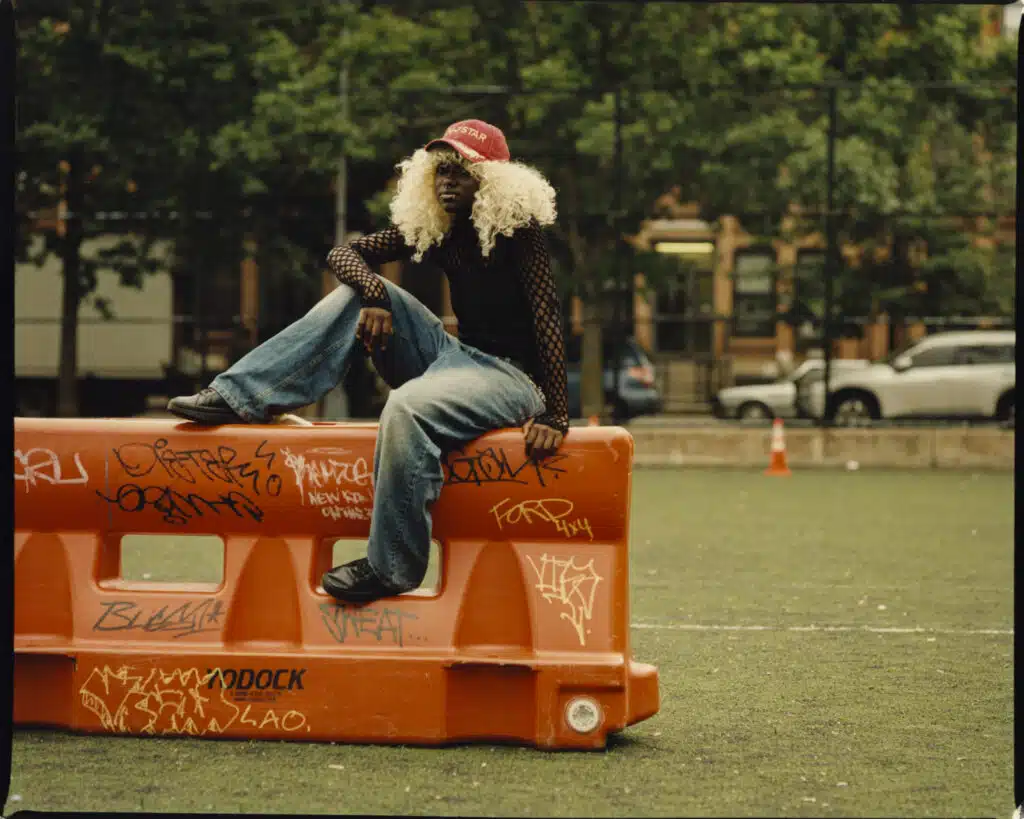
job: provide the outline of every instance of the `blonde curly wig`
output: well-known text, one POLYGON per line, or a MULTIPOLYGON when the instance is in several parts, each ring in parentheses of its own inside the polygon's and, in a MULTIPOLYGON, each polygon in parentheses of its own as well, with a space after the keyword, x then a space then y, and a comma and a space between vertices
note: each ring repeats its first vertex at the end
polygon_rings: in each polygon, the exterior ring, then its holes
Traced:
POLYGON ((490 254, 498 235, 508 236, 534 219, 542 226, 551 225, 556 219, 555 190, 539 171, 520 163, 511 161, 483 161, 471 163, 452 150, 428 150, 420 148, 396 166, 399 172, 396 191, 390 205, 391 219, 407 243, 414 248, 413 261, 419 261, 430 247, 441 242, 450 225, 450 218, 438 201, 433 186, 436 167, 443 161, 456 161, 481 183, 474 199, 471 215, 484 257, 490 254))

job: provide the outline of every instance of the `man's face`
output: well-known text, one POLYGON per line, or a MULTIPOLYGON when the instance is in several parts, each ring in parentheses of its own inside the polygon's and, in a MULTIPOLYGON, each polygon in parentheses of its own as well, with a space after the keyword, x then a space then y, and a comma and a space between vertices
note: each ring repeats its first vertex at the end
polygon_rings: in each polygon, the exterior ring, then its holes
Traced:
POLYGON ((479 187, 479 183, 463 166, 453 159, 443 159, 436 169, 434 181, 434 190, 439 202, 444 210, 451 215, 471 209, 475 195, 479 187))

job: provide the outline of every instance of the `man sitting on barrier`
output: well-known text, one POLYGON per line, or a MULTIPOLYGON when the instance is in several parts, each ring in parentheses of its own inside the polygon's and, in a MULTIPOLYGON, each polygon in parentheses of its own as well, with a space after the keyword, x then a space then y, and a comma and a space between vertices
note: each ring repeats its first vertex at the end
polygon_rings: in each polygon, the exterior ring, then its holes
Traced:
POLYGON ((527 453, 541 459, 557 450, 568 430, 567 380, 561 313, 541 227, 555 222, 555 191, 537 170, 513 161, 501 130, 476 119, 452 124, 443 135, 400 163, 397 189, 391 205, 392 226, 331 250, 326 261, 342 284, 294 323, 247 354, 196 395, 171 399, 168 409, 177 415, 203 424, 268 423, 278 414, 314 403, 342 380, 357 338, 364 344, 382 378, 392 389, 381 415, 374 459, 374 502, 367 557, 331 569, 323 578, 323 588, 339 601, 364 603, 417 588, 425 577, 431 538, 431 506, 439 496, 443 481, 441 454, 494 429, 522 425, 527 453), (369 266, 409 258, 436 263, 448 276, 453 310, 459 322, 459 339, 446 332, 440 319, 406 291, 373 272, 369 266))

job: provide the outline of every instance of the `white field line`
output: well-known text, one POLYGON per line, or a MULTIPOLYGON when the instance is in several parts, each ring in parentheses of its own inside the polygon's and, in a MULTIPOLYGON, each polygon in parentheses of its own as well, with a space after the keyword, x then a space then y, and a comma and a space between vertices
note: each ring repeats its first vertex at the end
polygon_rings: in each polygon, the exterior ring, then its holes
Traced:
POLYGON ((857 632, 887 634, 925 634, 948 635, 1014 635, 1014 629, 963 629, 907 627, 837 626, 821 626, 817 625, 799 626, 762 625, 694 624, 633 622, 630 626, 637 629, 692 631, 722 631, 745 632, 772 631, 799 632, 857 632))

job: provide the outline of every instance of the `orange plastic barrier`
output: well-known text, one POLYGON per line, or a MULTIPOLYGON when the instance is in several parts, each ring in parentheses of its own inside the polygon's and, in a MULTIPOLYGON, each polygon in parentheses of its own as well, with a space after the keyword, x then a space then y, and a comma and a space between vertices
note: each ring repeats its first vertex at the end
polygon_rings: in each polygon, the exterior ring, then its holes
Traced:
POLYGON ((525 459, 520 430, 496 431, 447 456, 442 496, 433 509, 434 537, 443 547, 438 590, 418 591, 361 607, 337 605, 319 586, 337 540, 368 537, 376 425, 236 426, 209 428, 169 420, 15 419, 15 723, 121 734, 433 744, 470 740, 507 740, 554 748, 602 748, 609 734, 657 713, 658 671, 631 659, 629 621, 628 536, 633 438, 621 427, 574 428, 561 452, 539 465, 525 459), (213 534, 224 541, 223 583, 129 582, 121 574, 121 538, 129 534, 213 534))

